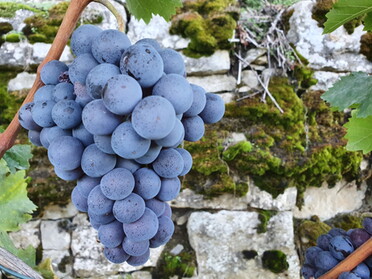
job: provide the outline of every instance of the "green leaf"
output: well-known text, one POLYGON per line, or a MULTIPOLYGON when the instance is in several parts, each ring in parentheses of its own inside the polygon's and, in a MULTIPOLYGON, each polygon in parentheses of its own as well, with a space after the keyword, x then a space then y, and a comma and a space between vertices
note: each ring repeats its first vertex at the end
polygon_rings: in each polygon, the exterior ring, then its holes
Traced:
POLYGON ((334 84, 334 86, 321 96, 322 99, 330 103, 332 107, 342 111, 347 108, 359 108, 357 112, 357 117, 362 118, 372 115, 372 77, 365 73, 360 72, 356 72, 344 77, 334 84))
POLYGON ((0 231, 14 231, 18 229, 20 224, 25 222, 31 218, 30 214, 37 208, 33 203, 27 196, 27 189, 26 191, 27 184, 25 178, 25 170, 18 171, 15 173, 10 173, 9 169, 6 164, 5 160, 1 159, 0 162, 0 231))
POLYGON ((36 255, 36 250, 31 245, 29 246, 25 249, 17 249, 14 245, 12 241, 7 233, 3 231, 0 231, 0 247, 4 248, 6 250, 19 258, 31 267, 35 267, 36 255))
POLYGON ((324 25, 324 33, 329 33, 335 30, 339 27, 353 19, 370 12, 372 12, 372 0, 338 0, 334 5, 332 9, 326 14, 327 20, 324 25))
POLYGON ((134 15, 138 19, 143 19, 148 24, 153 14, 155 15, 157 14, 161 16, 166 20, 169 21, 172 15, 176 14, 176 8, 182 6, 182 0, 128 0, 126 1, 129 12, 134 15))
POLYGON ((372 12, 368 13, 364 19, 364 29, 362 30, 368 31, 372 31, 372 12))
POLYGON ((362 150, 364 154, 368 153, 368 152, 372 151, 372 116, 365 118, 357 118, 356 113, 352 113, 352 117, 348 120, 350 121, 344 125, 347 129, 347 133, 345 137, 348 141, 346 148, 351 151, 357 151, 362 150))
POLYGON ((7 151, 6 152, 3 157, 7 164, 11 172, 13 173, 18 169, 28 169, 30 165, 28 160, 32 158, 31 147, 30 145, 15 145, 7 151))

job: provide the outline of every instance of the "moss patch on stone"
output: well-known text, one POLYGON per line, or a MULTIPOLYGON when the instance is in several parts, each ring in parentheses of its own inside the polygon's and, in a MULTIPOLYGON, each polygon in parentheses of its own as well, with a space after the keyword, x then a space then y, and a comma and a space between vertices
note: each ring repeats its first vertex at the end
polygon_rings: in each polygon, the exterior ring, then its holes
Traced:
POLYGON ((349 214, 343 214, 337 216, 331 220, 330 221, 330 225, 331 223, 333 227, 337 228, 341 228, 345 230, 346 231, 350 229, 361 228, 363 228, 362 221, 363 223, 363 218, 349 214))
POLYGON ((188 278, 193 276, 196 268, 195 264, 195 260, 191 254, 186 252, 183 252, 178 255, 174 256, 166 252, 164 253, 162 261, 165 261, 161 266, 161 270, 157 271, 163 276, 161 278, 167 279, 176 276, 180 276, 180 278, 188 278))
POLYGON ((328 233, 328 232, 331 228, 332 227, 326 224, 327 223, 322 222, 315 216, 310 220, 305 220, 301 222, 298 226, 297 230, 297 234, 300 238, 303 250, 304 251, 308 248, 312 246, 316 246, 316 243, 317 239, 320 235, 328 233))
POLYGON ((183 7, 179 9, 177 14, 172 20, 172 25, 170 29, 170 33, 180 35, 191 40, 188 46, 184 51, 185 55, 192 57, 199 57, 205 55, 212 55, 216 49, 230 49, 231 45, 227 39, 231 38, 236 27, 236 21, 238 17, 237 13, 229 9, 235 2, 232 0, 214 0, 210 1, 202 0, 188 0, 183 3, 183 7))
POLYGON ((363 35, 362 36, 360 42, 361 44, 360 49, 360 53, 366 56, 367 59, 372 62, 372 32, 370 31, 363 35))
POLYGON ((289 268, 289 265, 287 261, 287 257, 286 254, 279 250, 267 250, 269 251, 265 251, 262 257, 262 263, 264 268, 268 269, 274 273, 279 273, 283 272, 289 268))
POLYGON ((16 43, 21 41, 22 35, 18 33, 11 33, 3 36, 4 41, 14 43, 16 43))
POLYGON ((257 232, 259 233, 263 233, 267 232, 267 226, 270 219, 277 214, 277 211, 271 210, 259 210, 259 212, 258 219, 259 219, 261 223, 257 228, 257 232))
POLYGON ((37 13, 41 12, 37 9, 25 4, 9 2, 0 2, 0 11, 1 17, 7 18, 11 18, 14 17, 17 10, 28 10, 37 13))

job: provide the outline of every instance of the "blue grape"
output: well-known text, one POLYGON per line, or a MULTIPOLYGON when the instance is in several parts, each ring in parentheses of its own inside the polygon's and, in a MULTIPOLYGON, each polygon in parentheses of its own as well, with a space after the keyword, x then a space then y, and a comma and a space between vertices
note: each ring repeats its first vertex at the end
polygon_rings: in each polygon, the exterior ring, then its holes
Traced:
POLYGON ((328 272, 328 271, 320 269, 316 271, 314 276, 316 279, 328 272))
POLYGON ((93 56, 89 53, 83 53, 75 58, 69 68, 69 75, 71 82, 75 84, 77 82, 81 83, 81 84, 85 85, 87 76, 90 71, 96 66, 98 65, 98 63, 93 56))
POLYGON ((329 250, 329 245, 330 241, 332 238, 333 237, 327 234, 323 234, 319 236, 317 240, 317 246, 321 248, 323 250, 329 250))
POLYGON ((62 100, 75 100, 76 96, 74 94, 74 87, 72 84, 63 82, 65 83, 60 83, 55 86, 52 92, 53 100, 56 102, 58 102, 62 100))
POLYGON ((55 140, 57 138, 64 136, 72 136, 71 130, 69 130, 63 129, 57 126, 54 126, 49 128, 45 128, 42 130, 46 129, 46 141, 48 142, 47 144, 49 147, 49 144, 55 140))
POLYGON ((103 194, 108 198, 112 200, 121 200, 129 196, 133 190, 135 182, 134 178, 132 174, 129 170, 122 168, 115 168, 103 176, 101 180, 100 186, 103 194))
POLYGON ((145 204, 144 200, 138 195, 133 193, 129 195, 129 196, 122 200, 115 201, 113 208, 113 213, 116 219, 121 222, 125 224, 134 222, 141 218, 145 211, 145 204))
POLYGON ((32 116, 33 119, 36 124, 42 127, 51 127, 55 125, 55 124, 52 118, 52 110, 55 104, 57 104, 53 101, 49 100, 45 101, 39 102, 34 103, 34 105, 31 110, 32 116))
POLYGON ((150 45, 146 44, 136 44, 131 46, 125 51, 120 59, 120 69, 123 74, 127 74, 137 80, 142 87, 147 88, 151 87, 162 77, 164 68, 163 62, 161 57, 157 51, 150 45))
POLYGON ((178 52, 172 49, 168 48, 160 51, 159 52, 159 53, 162 58, 164 65, 164 73, 169 74, 173 73, 176 74, 183 76, 186 72, 185 65, 183 58, 178 52))
POLYGON ((32 144, 36 145, 37 146, 42 146, 42 144, 40 140, 40 131, 30 130, 28 132, 28 137, 32 144))
POLYGON ((83 107, 85 107, 87 104, 93 100, 87 93, 87 91, 86 86, 80 83, 81 82, 78 82, 74 83, 74 93, 76 96, 76 97, 75 101, 81 105, 83 107))
POLYGON ((63 136, 55 139, 51 142, 48 151, 48 157, 50 162, 57 168, 64 170, 73 170, 80 167, 81 160, 83 152, 84 147, 80 141, 70 136, 63 136))
POLYGON ((82 155, 81 160, 81 166, 83 170, 88 176, 95 177, 100 177, 104 175, 110 171, 115 167, 116 163, 116 156, 104 153, 99 149, 97 147, 94 143, 86 147, 82 155))
POLYGON ((165 244, 169 241, 173 234, 175 229, 174 225, 172 221, 169 217, 164 216, 160 216, 158 220, 159 220, 159 226, 158 230, 156 234, 150 241, 150 246, 151 248, 155 248, 165 244))
MULTIPOLYGON (((48 137, 48 131, 53 127, 47 128, 48 127, 44 128, 43 128, 40 133, 40 141, 43 147, 48 148, 49 148, 50 143, 48 137)), ((56 127, 55 125, 54 127, 56 127)))
POLYGON ((86 81, 86 85, 87 93, 90 97, 94 99, 98 99, 102 98, 103 91, 106 84, 108 80, 117 75, 121 73, 118 67, 114 65, 108 63, 104 63, 98 65, 91 70, 87 76, 86 81))
POLYGON ((133 173, 139 169, 141 167, 140 164, 139 164, 133 160, 127 159, 121 158, 123 157, 118 157, 117 162, 116 168, 124 168, 128 169, 131 173, 133 173))
POLYGON ((323 251, 322 249, 316 246, 313 246, 308 248, 305 253, 305 262, 313 266, 315 265, 315 259, 319 252, 323 251))
POLYGON ((92 212, 88 209, 88 215, 91 223, 99 224, 101 225, 108 224, 116 220, 114 216, 110 211, 110 213, 102 214, 96 214, 92 212))
POLYGON ((372 218, 366 217, 368 218, 364 218, 363 221, 363 226, 366 231, 371 235, 372 235, 372 218))
POLYGON ((93 135, 86 130, 86 129, 82 122, 79 126, 75 127, 72 131, 72 135, 76 138, 80 140, 84 145, 85 146, 87 146, 93 143, 94 143, 93 135))
POLYGON ((103 152, 109 154, 115 154, 115 153, 111 146, 111 135, 94 135, 93 137, 95 145, 103 152))
POLYGON ((81 194, 77 188, 75 187, 72 192, 71 194, 71 198, 72 202, 76 208, 80 211, 85 212, 89 211, 88 210, 87 198, 82 195, 81 194))
POLYGON ((354 251, 354 248, 348 237, 346 237, 342 235, 336 235, 330 240, 329 249, 331 253, 335 258, 339 260, 343 260, 344 259, 354 251))
POLYGON ((187 142, 188 141, 194 142, 199 140, 203 137, 205 130, 204 123, 201 117, 197 116, 193 116, 195 117, 183 118, 182 121, 183 126, 184 124, 185 134, 184 138, 187 142))
POLYGON ((155 198, 153 198, 145 201, 146 207, 150 209, 159 217, 165 212, 165 207, 166 209, 165 203, 155 198))
POLYGON ((199 86, 194 84, 190 84, 193 91, 193 102, 191 106, 184 114, 185 117, 190 117, 195 116, 202 112, 205 107, 206 103, 206 92, 203 88, 199 86))
POLYGON ((158 193, 160 189, 161 185, 161 181, 159 177, 153 170, 146 168, 141 168, 135 172, 134 175, 135 183, 134 192, 141 196, 144 200, 150 199, 156 196, 158 193))
POLYGON ((158 230, 159 226, 159 222, 157 217, 155 213, 149 209, 147 208, 146 207, 144 214, 137 221, 127 224, 123 224, 124 231, 127 237, 132 240, 136 242, 148 240, 155 236, 158 230))
POLYGON ((172 210, 169 204, 168 203, 164 203, 165 206, 164 213, 161 215, 169 217, 170 219, 172 216, 172 210))
POLYGON ((162 201, 170 201, 176 198, 180 192, 181 184, 180 180, 176 177, 177 178, 173 178, 167 179, 165 178, 161 180, 161 188, 158 195, 157 194, 157 199, 161 200, 162 201))
POLYGON ((126 237, 125 237, 123 242, 122 245, 123 248, 126 253, 131 256, 140 256, 144 254, 148 251, 149 247, 149 242, 148 240, 137 242, 135 242, 126 237))
POLYGON ((337 265, 339 261, 335 258, 332 255, 329 251, 321 251, 323 252, 319 252, 314 262, 316 267, 321 270, 327 271, 331 269, 337 265))
POLYGON ((70 42, 72 52, 77 56, 82 54, 85 53, 90 53, 91 51, 91 47, 93 42, 102 31, 99 27, 98 27, 94 25, 86 24, 80 26, 72 33, 71 42, 71 44, 70 42))
POLYGON ((40 73, 40 77, 43 83, 47 85, 55 85, 59 83, 59 76, 66 71, 68 71, 68 68, 65 63, 61 62, 57 60, 52 60, 45 64, 42 68, 40 73))
POLYGON ((368 267, 365 263, 360 263, 359 265, 352 270, 351 269, 351 273, 352 273, 358 276, 363 279, 369 279, 370 277, 370 271, 368 267))
POLYGON ((333 237, 338 236, 345 236, 347 235, 346 231, 340 228, 333 228, 327 233, 333 237))
POLYGON ((73 170, 64 170, 57 168, 54 169, 55 172, 58 177, 62 179, 67 181, 71 181, 76 180, 83 176, 84 174, 81 168, 80 167, 73 170))
POLYGON ((77 181, 77 185, 76 186, 79 190, 82 195, 86 197, 88 197, 88 196, 90 192, 95 186, 99 185, 101 178, 95 178, 88 176, 85 175, 77 181))
POLYGON ((135 159, 136 162, 142 164, 149 164, 153 162, 158 156, 162 148, 162 147, 154 143, 152 143, 149 149, 146 153, 146 154, 139 158, 135 159))
POLYGON ((143 255, 139 256, 132 256, 127 259, 127 263, 131 265, 132 266, 140 266, 145 264, 148 260, 150 256, 150 250, 148 249, 143 255))
POLYGON ((158 157, 154 162, 153 164, 153 168, 158 175, 164 178, 173 178, 179 176, 182 172, 184 168, 184 162, 182 157, 180 153, 176 150, 172 148, 168 149, 165 149, 161 151, 158 157))
POLYGON ((224 102, 220 96, 216 94, 210 93, 206 93, 206 100, 207 98, 206 104, 203 110, 199 115, 203 120, 205 124, 212 124, 217 122, 222 119, 223 116, 225 112, 225 106, 224 102))
POLYGON ((94 100, 87 104, 84 108, 82 112, 82 121, 85 127, 91 134, 96 135, 107 135, 111 134, 120 123, 122 118, 116 115, 115 115, 106 109, 101 99, 97 99, 99 100, 94 100))
POLYGON ((344 272, 340 274, 338 278, 339 279, 361 279, 361 277, 360 277, 355 274, 351 272, 344 272))
POLYGON ((307 279, 311 279, 309 278, 314 277, 315 273, 315 269, 313 267, 306 265, 304 265, 301 269, 301 273, 304 278, 307 279))
POLYGON ((32 117, 32 109, 34 106, 34 102, 30 102, 23 105, 20 109, 18 114, 18 118, 21 126, 26 129, 29 130, 41 131, 42 127, 41 127, 37 124, 35 122, 32 117))
POLYGON ((126 34, 117 30, 112 29, 108 29, 101 32, 99 34, 95 39, 92 44, 92 53, 96 60, 100 63, 104 63, 119 64, 121 55, 125 50, 129 48, 131 44, 126 34))
POLYGON ((349 238, 351 234, 354 230, 355 229, 350 229, 346 232, 347 236, 349 236, 349 238))
POLYGON ((161 139, 167 136, 173 129, 176 121, 175 112, 173 107, 169 101, 162 97, 158 96, 150 96, 141 100, 134 109, 132 115, 132 124, 135 131, 142 137, 147 139, 156 140, 161 139))
POLYGON ((153 89, 153 95, 161 96, 168 100, 174 107, 176 114, 181 114, 187 111, 191 106, 193 102, 193 91, 190 85, 187 80, 183 77, 179 75, 175 74, 169 74, 162 77, 159 82, 157 82, 153 89))
POLYGON ((171 147, 177 144, 180 140, 182 137, 182 141, 185 133, 185 131, 182 122, 178 119, 176 118, 175 124, 173 130, 165 137, 161 139, 156 141, 157 144, 164 147, 171 147))
POLYGON ((116 128, 112 134, 111 143, 112 147, 116 154, 126 159, 134 159, 139 158, 146 154, 149 149, 151 144, 151 140, 145 139, 138 135, 133 128, 131 123, 127 121, 121 124, 116 128))
POLYGON ((81 123, 82 111, 81 106, 73 100, 62 100, 55 104, 52 110, 52 118, 56 125, 63 129, 71 129, 76 127, 81 123))
POLYGON ((105 247, 104 250, 104 254, 107 260, 108 260, 113 263, 118 264, 124 263, 124 262, 128 260, 130 256, 126 253, 124 251, 121 246, 120 246, 113 248, 109 248, 105 247))
POLYGON ((41 87, 35 92, 34 98, 33 102, 38 102, 50 100, 54 100, 53 93, 55 86, 56 85, 45 85, 41 87))
POLYGON ((358 248, 359 247, 369 239, 370 237, 369 233, 364 229, 357 228, 352 231, 349 236, 350 238, 351 243, 353 244, 354 248, 358 248))
POLYGON ((105 105, 107 109, 113 113, 120 115, 126 115, 131 113, 136 105, 142 98, 142 90, 138 82, 133 78, 127 75, 116 75, 108 80, 106 86, 103 91, 102 97, 105 105))
POLYGON ((122 223, 121 223, 117 221, 114 221, 108 224, 101 225, 98 230, 98 238, 103 245, 108 248, 113 248, 118 246, 123 242, 124 238, 124 234, 123 227, 122 223))
POLYGON ((178 151, 182 157, 184 162, 184 167, 180 175, 180 176, 184 176, 185 175, 191 170, 193 161, 191 154, 186 150, 182 148, 176 148, 176 151, 178 151))
POLYGON ((161 52, 162 48, 158 42, 154 39, 148 38, 144 38, 139 40, 134 44, 140 44, 151 45, 155 50, 159 52, 160 50, 161 52))
POLYGON ((95 187, 94 187, 89 194, 87 200, 89 212, 94 213, 92 214, 103 215, 109 214, 111 213, 113 208, 114 202, 106 197, 102 192, 100 187, 99 185, 95 187))

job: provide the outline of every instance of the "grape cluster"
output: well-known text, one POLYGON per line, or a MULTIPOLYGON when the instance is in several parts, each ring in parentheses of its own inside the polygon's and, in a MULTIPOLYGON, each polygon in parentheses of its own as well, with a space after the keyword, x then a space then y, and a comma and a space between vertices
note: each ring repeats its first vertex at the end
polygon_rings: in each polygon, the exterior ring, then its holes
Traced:
POLYGON ((83 25, 74 31, 71 40, 71 48, 76 57, 70 66, 55 60, 45 64, 41 71, 41 79, 45 85, 36 91, 34 101, 23 106, 19 112, 19 120, 22 126, 29 130, 29 138, 33 144, 47 148, 49 159, 59 177, 65 180, 78 180, 71 196, 74 204, 81 212, 87 212, 92 226, 98 230, 98 239, 104 246, 104 253, 107 259, 114 263, 126 262, 133 266, 142 265, 148 260, 151 248, 156 248, 168 242, 174 231, 174 225, 171 219, 171 208, 166 202, 176 198, 182 186, 179 177, 187 174, 192 166, 192 158, 189 152, 182 148, 178 148, 183 141, 199 141, 204 133, 204 124, 215 123, 221 119, 225 111, 224 103, 220 96, 206 92, 202 87, 189 83, 186 79, 185 65, 182 56, 172 49, 163 49, 154 39, 143 39, 132 45, 126 35, 116 30, 104 30, 92 25, 83 25))
MULTIPOLYGON (((307 249, 305 253, 305 263, 302 269, 302 274, 305 279, 318 278, 330 270, 343 260, 370 238, 372 234, 372 218, 365 218, 363 221, 363 228, 351 229, 347 231, 337 228, 332 229, 326 234, 321 235, 317 240, 317 246, 314 246, 307 249)), ((337 279, 369 279, 372 272, 372 257, 370 257, 355 268, 349 272, 343 272, 337 279)))

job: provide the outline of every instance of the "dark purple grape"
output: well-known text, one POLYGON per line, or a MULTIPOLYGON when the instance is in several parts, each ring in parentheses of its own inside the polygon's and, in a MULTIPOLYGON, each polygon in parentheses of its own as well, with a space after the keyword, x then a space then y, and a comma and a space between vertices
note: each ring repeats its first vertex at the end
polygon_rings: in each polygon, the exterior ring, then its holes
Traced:
POLYGON ((318 254, 323 251, 322 249, 316 246, 315 246, 308 248, 305 253, 305 259, 307 264, 314 266, 315 264, 315 259, 318 254))
POLYGON ((329 243, 332 238, 333 237, 327 234, 322 234, 324 235, 320 235, 317 240, 317 246, 321 248, 321 249, 327 251, 325 250, 329 250, 329 243))
POLYGON ((355 249, 359 247, 364 243, 371 237, 365 229, 357 228, 352 231, 350 235, 350 239, 355 249))
POLYGON ((364 218, 363 222, 363 226, 366 231, 370 234, 372 234, 372 218, 366 217, 368 218, 364 218))

